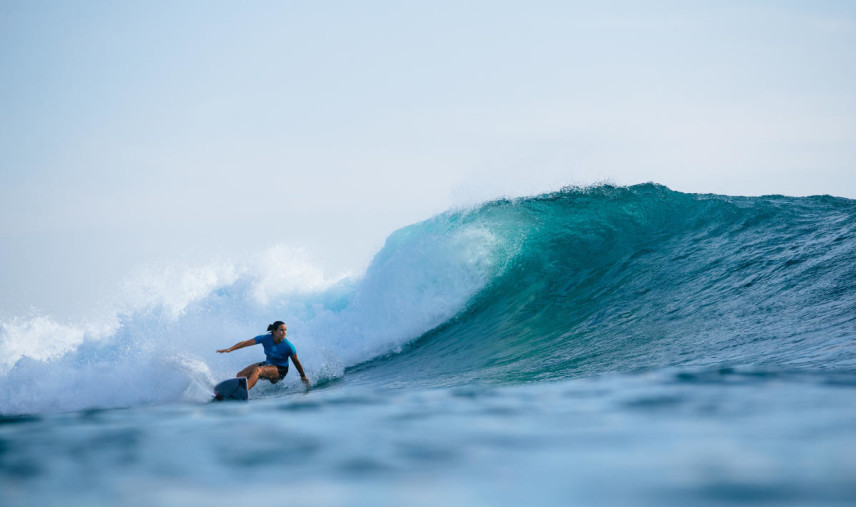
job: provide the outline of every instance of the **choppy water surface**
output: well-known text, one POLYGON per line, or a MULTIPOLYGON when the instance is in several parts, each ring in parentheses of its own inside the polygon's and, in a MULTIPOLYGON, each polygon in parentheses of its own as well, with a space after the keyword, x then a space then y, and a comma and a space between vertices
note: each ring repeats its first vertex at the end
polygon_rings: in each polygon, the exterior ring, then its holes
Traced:
POLYGON ((306 502, 313 505, 560 504, 690 504, 853 505, 856 489, 856 202, 839 198, 733 197, 681 194, 656 185, 578 189, 451 212, 395 232, 361 279, 303 282, 288 277, 287 261, 260 266, 210 266, 190 273, 105 323, 57 323, 44 316, 0 323, 0 504, 225 505, 248 501, 306 502), (289 336, 317 387, 305 393, 292 375, 276 386, 260 384, 249 403, 207 403, 211 385, 259 358, 253 348, 218 356, 214 350, 254 335, 277 317, 289 322, 289 336))

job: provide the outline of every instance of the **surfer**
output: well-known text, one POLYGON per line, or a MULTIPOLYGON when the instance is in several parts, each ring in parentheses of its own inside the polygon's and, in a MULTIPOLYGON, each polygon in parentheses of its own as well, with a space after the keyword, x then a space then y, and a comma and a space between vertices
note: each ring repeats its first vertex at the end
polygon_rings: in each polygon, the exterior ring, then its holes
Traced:
POLYGON ((283 321, 277 321, 267 327, 268 333, 237 343, 231 347, 216 351, 220 353, 226 353, 257 344, 262 343, 267 360, 248 366, 238 373, 235 377, 247 377, 247 389, 251 389, 255 385, 259 378, 263 378, 275 384, 285 377, 288 371, 288 359, 290 358, 300 375, 303 382, 307 388, 311 385, 297 356, 295 347, 286 339, 287 327, 283 321))

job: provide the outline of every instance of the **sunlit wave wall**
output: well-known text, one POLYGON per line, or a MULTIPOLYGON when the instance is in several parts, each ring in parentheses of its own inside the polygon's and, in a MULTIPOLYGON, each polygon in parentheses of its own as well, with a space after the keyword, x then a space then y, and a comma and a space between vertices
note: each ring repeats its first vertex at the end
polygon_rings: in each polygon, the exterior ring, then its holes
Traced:
MULTIPOLYGON (((289 336, 314 382, 321 383, 348 376, 389 386, 524 383, 673 366, 747 365, 794 369, 844 369, 856 366, 856 202, 835 197, 734 197, 678 193, 652 183, 627 188, 608 186, 568 189, 535 197, 493 201, 473 208, 453 210, 394 232, 363 275, 332 277, 315 268, 305 252, 279 245, 243 262, 213 262, 197 267, 140 270, 127 280, 114 315, 99 322, 62 323, 45 316, 8 319, 0 324, 0 415, 205 400, 213 383, 260 359, 252 349, 219 356, 214 351, 263 332, 269 322, 280 319, 289 323, 289 336)), ((262 387, 261 394, 298 389, 292 376, 282 385, 262 387)))

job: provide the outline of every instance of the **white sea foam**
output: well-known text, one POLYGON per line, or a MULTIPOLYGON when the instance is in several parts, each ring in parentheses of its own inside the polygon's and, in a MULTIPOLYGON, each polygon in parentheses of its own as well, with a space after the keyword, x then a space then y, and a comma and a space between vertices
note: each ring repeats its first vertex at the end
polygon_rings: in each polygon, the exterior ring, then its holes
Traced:
POLYGON ((75 326, 60 324, 45 316, 37 316, 27 319, 16 318, 8 322, 0 323, 0 374, 5 374, 22 358, 26 357, 41 361, 49 361, 76 349, 85 339, 98 339, 108 335, 114 329, 110 324, 75 326))
MULTIPOLYGON (((240 263, 219 260, 188 267, 174 265, 136 269, 125 282, 115 315, 101 323, 63 324, 44 316, 0 322, 0 414, 27 413, 205 400, 213 383, 264 357, 260 349, 250 348, 219 355, 215 351, 264 332, 268 323, 280 319, 289 323, 289 340, 294 343, 311 379, 315 381, 340 377, 346 367, 394 350, 454 316, 491 278, 502 259, 497 259, 499 241, 488 229, 475 225, 452 224, 445 215, 394 233, 361 277, 328 276, 312 264, 308 253, 281 244, 240 263)), ((284 383, 260 390, 297 388, 297 375, 290 375, 284 383)))

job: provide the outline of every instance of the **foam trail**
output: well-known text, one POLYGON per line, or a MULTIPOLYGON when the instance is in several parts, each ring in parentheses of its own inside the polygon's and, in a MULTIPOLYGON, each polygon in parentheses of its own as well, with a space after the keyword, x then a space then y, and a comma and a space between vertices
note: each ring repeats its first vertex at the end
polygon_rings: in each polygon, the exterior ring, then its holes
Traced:
MULTIPOLYGON (((260 359, 260 350, 246 349, 222 355, 213 351, 264 332, 267 323, 281 318, 289 323, 289 339, 295 344, 311 378, 316 381, 342 376, 346 367, 396 349, 457 314, 492 277, 504 261, 496 256, 501 241, 476 223, 462 227, 445 216, 404 229, 391 236, 362 277, 328 277, 299 249, 278 245, 243 263, 220 261, 194 267, 140 268, 127 278, 117 314, 103 323, 76 325, 59 324, 46 317, 0 323, 0 414, 9 414, 153 404, 206 399, 213 383, 260 359)), ((296 387, 297 380, 291 376, 275 390, 296 387)), ((260 394, 273 388, 262 384, 260 394)))

